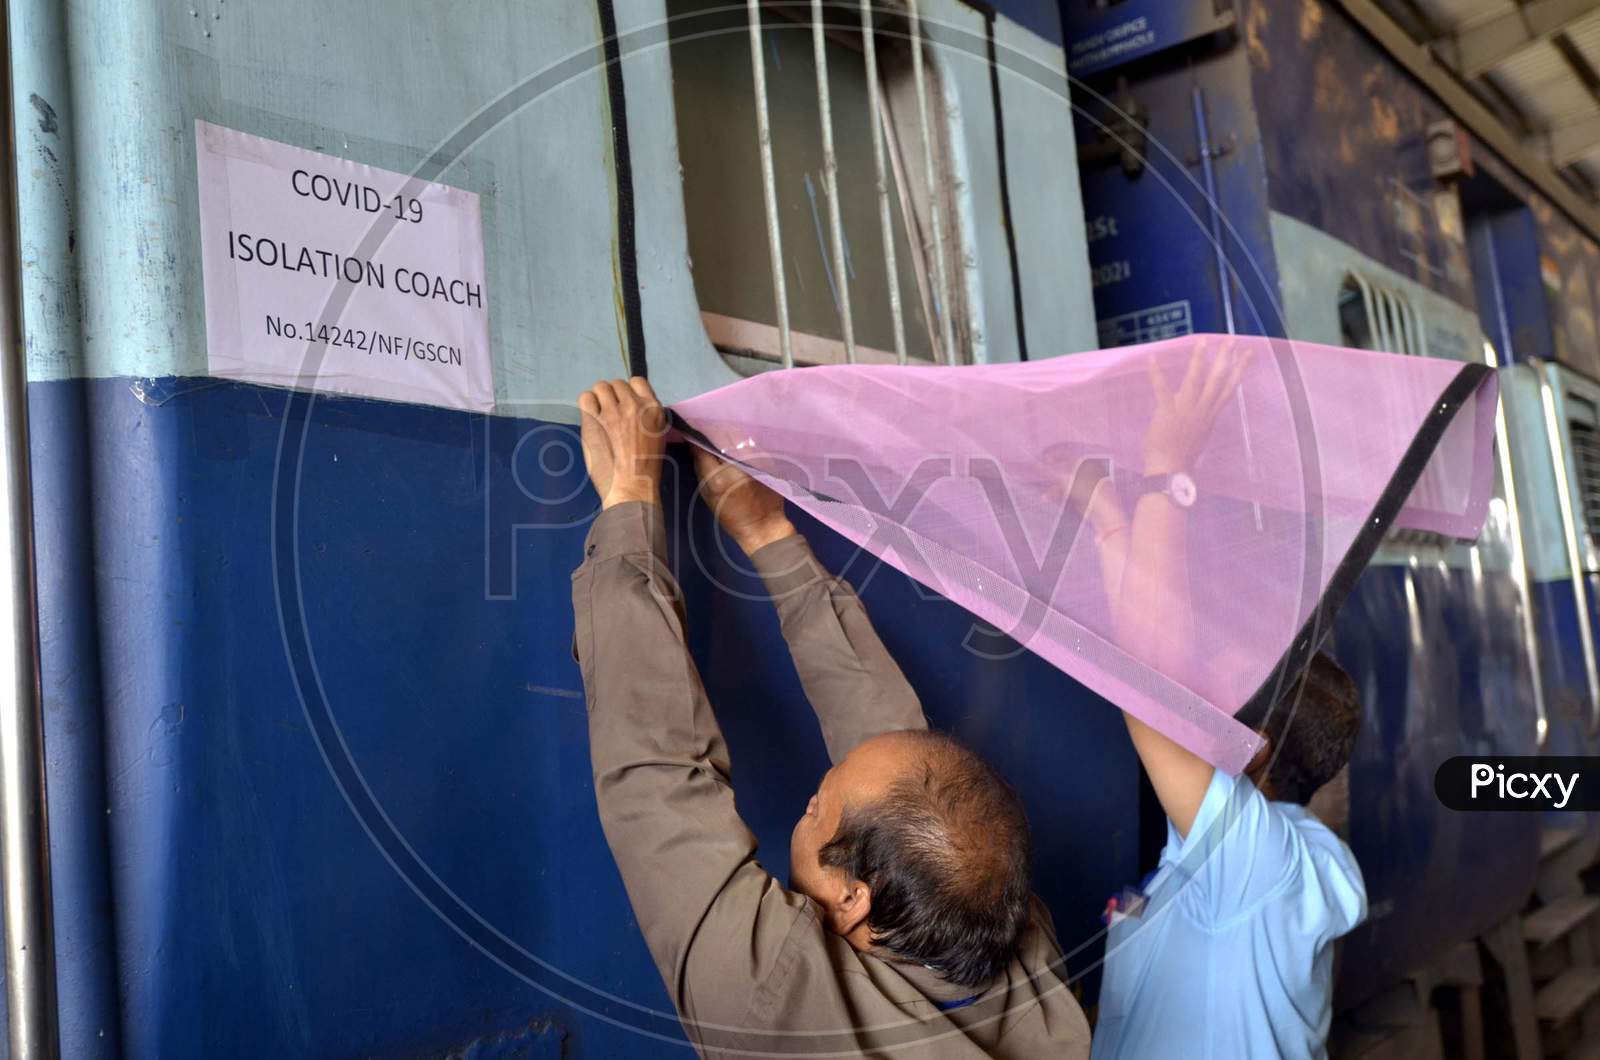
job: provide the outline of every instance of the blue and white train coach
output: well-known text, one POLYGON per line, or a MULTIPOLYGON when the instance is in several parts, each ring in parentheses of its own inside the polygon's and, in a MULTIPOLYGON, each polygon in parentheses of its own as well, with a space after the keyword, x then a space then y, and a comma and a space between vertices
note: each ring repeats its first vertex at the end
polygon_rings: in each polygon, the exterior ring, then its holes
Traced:
MULTIPOLYGON (((1390 537, 1340 613, 1330 647, 1361 683, 1367 717, 1349 774, 1349 836, 1369 886, 1370 916, 1341 946, 1334 1053, 1354 1056, 1381 1046, 1409 1056, 1471 1041, 1495 1055, 1566 1055, 1592 1024, 1600 983, 1589 940, 1600 903, 1586 887, 1600 842, 1594 816, 1461 815, 1442 808, 1432 790, 1438 764, 1457 754, 1592 754, 1600 747, 1600 695, 1595 652, 1600 606, 1600 337, 1596 334, 1600 217, 1576 170, 1558 177, 1534 136, 1519 140, 1484 100, 1519 103, 1524 122, 1562 100, 1595 107, 1582 85, 1561 80, 1600 45, 1600 16, 1580 3, 1528 33, 1513 4, 1352 0, 1216 4, 1134 2, 1063 7, 1069 60, 1079 101, 1081 182, 1101 343, 1125 343, 1192 331, 1241 331, 1419 355, 1488 360, 1499 367, 1504 398, 1495 500, 1483 536, 1472 544, 1401 532, 1390 537)), ((1597 145, 1563 147, 1570 164, 1597 145)))
MULTIPOLYGON (((17 215, 11 243, 26 350, 57 991, 63 1056, 511 1055, 609 1057, 687 1051, 597 825, 566 578, 595 505, 573 443, 571 398, 596 378, 644 371, 672 401, 761 370, 842 357, 845 295, 858 358, 958 363, 1090 349, 1095 333, 1058 12, 1039 0, 898 3, 829 5, 817 36, 809 4, 650 0, 424 2, 14 0, 7 9, 17 215), (494 407, 476 411, 223 379, 208 343, 196 129, 211 126, 475 193, 480 207, 494 407), (821 142, 825 120, 835 140, 837 195, 821 142), (748 19, 758 9, 757 77, 748 19)), ((1138 776, 1116 713, 1031 656, 960 649, 975 630, 964 613, 858 561, 850 571, 936 722, 959 731, 1012 776, 1039 821, 1039 885, 1089 970, 1104 897, 1138 874, 1138 776)), ((824 766, 824 752, 769 614, 712 584, 741 577, 712 561, 711 528, 683 485, 669 490, 695 648, 739 763, 740 805, 772 870, 784 874, 787 831, 824 766)), ((48 1008, 44 978, 12 982, 17 1028, 48 1008)), ((842 567, 854 557, 828 541, 824 557, 842 567)))

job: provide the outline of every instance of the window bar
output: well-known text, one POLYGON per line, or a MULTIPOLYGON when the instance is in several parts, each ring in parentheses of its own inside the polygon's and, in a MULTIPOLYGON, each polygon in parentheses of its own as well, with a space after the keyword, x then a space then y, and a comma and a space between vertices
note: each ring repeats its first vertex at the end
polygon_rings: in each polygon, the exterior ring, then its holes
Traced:
POLYGON ((855 363, 857 359, 850 298, 848 268, 845 254, 838 182, 838 164, 834 141, 830 88, 825 43, 823 0, 811 0, 814 60, 817 83, 817 94, 824 161, 824 190, 828 200, 828 214, 832 255, 836 280, 835 289, 845 348, 845 363, 855 363))
POLYGON ((1397 331, 1391 296, 1389 290, 1381 285, 1375 285, 1374 288, 1379 308, 1381 343, 1380 349, 1392 353, 1404 353, 1397 331))
POLYGON ((929 117, 922 44, 922 23, 917 0, 907 0, 912 37, 913 74, 916 85, 920 131, 924 148, 924 167, 929 199, 929 215, 934 245, 937 309, 942 350, 946 363, 956 364, 951 317, 951 308, 934 156, 934 145, 929 117))
POLYGON ((778 323, 782 364, 785 369, 795 367, 789 316, 774 168, 770 119, 762 39, 761 0, 747 0, 747 5, 764 198, 772 269, 772 280, 778 323))
POLYGON ((1373 349, 1386 352, 1392 352, 1392 345, 1386 320, 1386 312, 1381 287, 1370 285, 1366 279, 1358 274, 1354 274, 1361 288, 1366 302, 1373 349))
POLYGON ((1405 355, 1411 355, 1414 351, 1414 346, 1411 328, 1411 321, 1402 298, 1398 293, 1391 291, 1390 296, 1397 342, 1399 347, 1394 352, 1405 355))
POLYGON ((1420 354, 1420 340, 1417 334, 1417 317, 1413 311, 1409 300, 1402 291, 1395 294, 1397 312, 1402 319, 1406 338, 1407 348, 1405 352, 1409 355, 1416 356, 1420 354))
POLYGON ((1382 343, 1378 313, 1372 289, 1365 279, 1358 273, 1348 273, 1349 278, 1355 281, 1362 295, 1363 306, 1369 330, 1369 341, 1374 343, 1374 349, 1382 349, 1382 343))
POLYGON ((1426 324, 1421 312, 1408 300, 1405 307, 1412 317, 1413 325, 1413 333, 1416 346, 1413 352, 1418 355, 1425 357, 1430 356, 1426 324))
POLYGON ((1404 295, 1396 289, 1390 289, 1391 311, 1394 318, 1394 330, 1399 348, 1393 352, 1411 356, 1415 349, 1410 317, 1407 311, 1404 295))
POLYGON ((860 0, 863 41, 869 97, 869 109, 873 140, 876 185, 894 339, 894 348, 898 363, 904 365, 908 359, 902 306, 901 302, 886 164, 883 125, 884 115, 878 71, 872 7, 872 0, 860 0))
POLYGON ((939 359, 939 348, 936 324, 938 318, 935 309, 937 297, 929 271, 931 266, 922 220, 918 214, 914 196, 913 178, 908 171, 902 145, 893 121, 885 120, 883 130, 892 182, 892 191, 898 201, 899 215, 908 221, 908 243, 914 233, 910 226, 915 223, 914 235, 921 252, 911 253, 911 265, 916 287, 917 300, 929 337, 930 360, 936 363, 939 359))

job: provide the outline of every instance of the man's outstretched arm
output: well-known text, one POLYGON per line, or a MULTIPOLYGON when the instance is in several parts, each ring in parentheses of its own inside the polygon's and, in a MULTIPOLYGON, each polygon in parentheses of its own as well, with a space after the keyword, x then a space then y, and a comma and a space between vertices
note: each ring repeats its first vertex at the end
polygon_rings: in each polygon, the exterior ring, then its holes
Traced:
MULTIPOLYGON (((1195 658, 1193 620, 1188 561, 1188 512, 1165 493, 1148 493, 1137 500, 1130 524, 1117 528, 1120 515, 1105 515, 1104 506, 1117 507, 1108 487, 1090 502, 1102 509, 1090 513, 1098 525, 1112 524, 1101 532, 1101 561, 1112 609, 1114 640, 1123 650, 1192 689, 1203 686, 1200 661, 1195 658)), ((1156 409, 1145 442, 1145 475, 1160 476, 1190 472, 1220 410, 1234 396, 1246 364, 1245 357, 1226 347, 1207 360, 1198 349, 1175 392, 1153 360, 1150 369, 1156 409)), ((1180 836, 1187 836, 1204 800, 1215 771, 1210 764, 1130 714, 1124 714, 1132 740, 1166 814, 1180 836)))
POLYGON ((780 938, 795 915, 777 885, 754 861, 756 841, 736 812, 726 745, 687 647, 680 589, 665 564, 664 514, 657 497, 661 441, 650 418, 661 411, 646 383, 601 384, 582 398, 585 458, 604 507, 587 536, 584 561, 572 577, 576 648, 586 691, 595 790, 601 821, 645 940, 692 1037, 701 1038, 692 1018, 735 1023, 743 1013, 763 961, 770 958, 780 945, 756 929, 758 920, 780 938))
POLYGON ((785 514, 782 498, 735 466, 722 462, 704 450, 694 452, 703 495, 728 534, 751 559, 778 611, 781 628, 806 695, 818 717, 832 762, 838 762, 861 741, 883 733, 928 727, 917 697, 879 638, 851 585, 827 573, 785 514))
POLYGON ((753 872, 756 841, 735 810, 727 748, 685 643, 684 618, 679 588, 665 566, 661 506, 640 500, 604 510, 594 524, 585 544, 585 560, 572 577, 576 649, 586 689, 594 786, 601 821, 643 934, 670 990, 678 981, 694 930, 725 885, 747 864, 753 872))

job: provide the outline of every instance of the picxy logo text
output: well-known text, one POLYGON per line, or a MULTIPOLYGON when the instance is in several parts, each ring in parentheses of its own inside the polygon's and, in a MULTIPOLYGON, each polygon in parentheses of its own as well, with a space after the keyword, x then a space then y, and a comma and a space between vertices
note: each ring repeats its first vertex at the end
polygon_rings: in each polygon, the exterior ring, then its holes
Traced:
POLYGON ((1455 811, 1563 811, 1600 809, 1600 757, 1554 756, 1472 756, 1452 757, 1440 765, 1434 777, 1435 792, 1443 805, 1455 811))
POLYGON ((1553 803, 1553 809, 1565 809, 1578 782, 1579 774, 1509 772, 1485 762, 1477 762, 1471 766, 1471 798, 1478 799, 1482 789, 1487 789, 1501 798, 1524 799, 1554 798, 1559 791, 1559 801, 1553 803))

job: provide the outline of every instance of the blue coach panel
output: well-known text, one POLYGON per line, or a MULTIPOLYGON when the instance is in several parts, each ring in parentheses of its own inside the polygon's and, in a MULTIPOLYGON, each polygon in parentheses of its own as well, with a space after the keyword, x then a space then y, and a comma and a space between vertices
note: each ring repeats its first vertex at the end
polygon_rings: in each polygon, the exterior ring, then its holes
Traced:
POLYGON ((1206 61, 1176 69, 1141 67, 1139 76, 1120 89, 1101 77, 1075 87, 1086 229, 1101 346, 1127 345, 1196 332, 1283 334, 1268 215, 1264 207, 1259 125, 1250 92, 1248 68, 1238 51, 1228 51, 1206 61))
POLYGON ((1227 30, 1236 23, 1231 3, 1193 3, 1182 0, 1135 0, 1118 4, 1063 3, 1069 70, 1075 76, 1085 77, 1178 46, 1202 36, 1227 30))
POLYGON ((1470 139, 1473 173, 1460 184, 1463 217, 1472 255, 1473 280, 1480 293, 1480 308, 1503 315, 1504 326, 1485 328, 1508 359, 1548 358, 1591 378, 1600 378, 1600 328, 1592 308, 1600 288, 1600 245, 1519 174, 1476 139, 1470 139), (1500 290, 1498 305, 1482 301, 1497 285, 1500 290), (1491 260, 1496 264, 1491 274, 1486 267, 1491 260))
POLYGON ((1549 317, 1549 305, 1541 275, 1536 227, 1531 211, 1521 204, 1507 209, 1487 209, 1477 216, 1468 215, 1467 226, 1477 301, 1487 319, 1496 326, 1491 331, 1492 339, 1508 360, 1552 359, 1556 352, 1549 317))
MULTIPOLYGON (((114 378, 90 384, 96 536, 104 545, 94 586, 108 668, 118 679, 105 692, 124 1045, 131 1055, 385 1054, 453 1048, 496 1036, 570 1055, 623 1056, 649 1044, 638 1032, 676 1038, 670 1007, 634 925, 595 814, 565 585, 594 503, 575 465, 553 478, 524 438, 571 439, 567 427, 348 399, 309 399, 244 385, 194 387, 163 380, 159 402, 114 378), (491 542, 543 522, 510 553, 515 574, 491 593, 483 552, 487 501, 491 542)), ((961 733, 1016 780, 1038 825, 1040 889, 1060 915, 1064 944, 1094 950, 1099 900, 1124 880, 1137 843, 1128 803, 1134 766, 1114 710, 1091 706, 1065 677, 1029 656, 982 661, 959 650, 973 620, 893 574, 860 564, 838 542, 823 544, 824 559, 864 583, 866 602, 937 723, 961 733), (1093 747, 1096 768, 1062 770, 1093 747)), ((731 740, 743 813, 758 833, 769 869, 784 874, 787 831, 826 764, 820 739, 784 654, 770 606, 710 587, 741 579, 718 563, 705 513, 677 491, 676 563, 688 591, 694 644, 731 740)))

